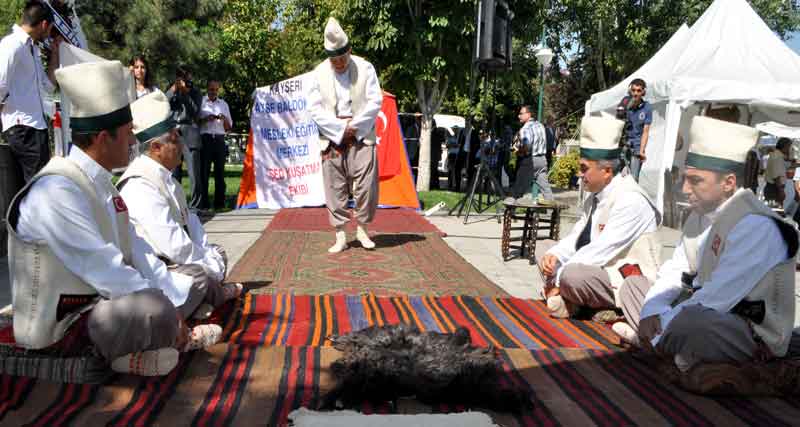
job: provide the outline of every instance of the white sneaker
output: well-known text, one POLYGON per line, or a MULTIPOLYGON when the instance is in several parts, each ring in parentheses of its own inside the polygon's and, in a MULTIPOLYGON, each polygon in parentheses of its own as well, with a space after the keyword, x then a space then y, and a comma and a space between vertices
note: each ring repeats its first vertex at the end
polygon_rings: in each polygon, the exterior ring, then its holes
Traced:
POLYGON ((346 234, 344 230, 336 230, 336 241, 334 245, 328 249, 328 253, 338 253, 342 251, 347 247, 346 234))
POLYGON ((357 227, 356 236, 359 241, 365 249, 375 249, 375 244, 370 238, 366 229, 366 226, 358 225, 357 227))
POLYGON ((561 295, 555 295, 547 298, 547 307, 549 311, 551 316, 555 318, 568 318, 574 313, 575 309, 574 305, 565 301, 561 295))
POLYGON ((166 375, 174 369, 178 362, 179 356, 179 352, 173 348, 162 348, 158 349, 127 354, 114 359, 111 363, 112 370, 119 373, 130 374, 142 376, 161 376, 166 375))
POLYGON ((204 320, 209 318, 213 312, 214 308, 211 304, 207 303, 202 303, 195 311, 191 318, 198 320, 204 320))
POLYGON ((628 323, 624 322, 616 322, 610 327, 623 341, 635 346, 639 346, 639 340, 638 335, 634 329, 628 323))

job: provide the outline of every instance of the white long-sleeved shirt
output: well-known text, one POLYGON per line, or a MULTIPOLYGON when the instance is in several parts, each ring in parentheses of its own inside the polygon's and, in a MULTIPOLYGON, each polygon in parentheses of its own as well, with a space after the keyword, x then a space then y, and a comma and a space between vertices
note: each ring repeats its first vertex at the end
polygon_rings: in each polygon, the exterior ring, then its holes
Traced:
MULTIPOLYGON (((88 198, 75 183, 66 177, 53 175, 40 178, 31 188, 20 204, 17 232, 21 239, 29 242, 44 241, 67 269, 108 298, 120 297, 142 289, 159 288, 177 307, 185 302, 192 283, 192 277, 169 272, 164 264, 155 254, 152 249, 135 231, 133 226, 129 224, 130 240, 132 252, 131 265, 125 264, 115 232, 114 243, 105 242, 96 221, 88 198)), ((113 229, 117 229, 116 211, 112 200, 114 196, 110 173, 77 147, 73 146, 68 157, 78 165, 88 176, 111 218, 113 229)))
MULTIPOLYGON (((203 119, 209 116, 222 114, 227 118, 228 122, 232 124, 232 119, 228 103, 219 97, 212 101, 205 95, 202 100, 199 118, 203 119)), ((224 135, 228 132, 225 131, 223 121, 220 119, 214 119, 201 124, 200 129, 200 134, 224 135)))
MULTIPOLYGON (((608 216, 608 221, 601 232, 597 233, 593 227, 590 238, 590 242, 577 251, 575 249, 576 242, 587 221, 585 212, 568 235, 546 253, 557 256, 560 264, 557 274, 558 279, 565 265, 578 263, 587 265, 602 266, 610 261, 642 234, 655 231, 658 226, 656 215, 650 203, 640 194, 631 194, 624 197, 617 196, 608 216)), ((617 174, 604 189, 596 194, 598 201, 597 207, 592 216, 592 225, 597 224, 599 214, 607 204, 611 202, 610 196, 617 186, 621 184, 623 176, 617 174)))
MULTIPOLYGON (((774 220, 765 216, 752 214, 746 216, 729 232, 718 264, 708 280, 699 290, 696 278, 692 285, 696 290, 691 298, 677 305, 673 308, 670 304, 680 295, 682 286, 681 281, 682 273, 689 272, 690 268, 682 241, 676 248, 671 259, 662 265, 658 273, 656 281, 646 296, 641 313, 641 319, 659 314, 662 331, 666 329, 670 322, 684 307, 698 304, 724 313, 728 312, 754 289, 763 276, 778 264, 786 260, 788 248, 774 220)), ((700 218, 703 231, 698 238, 699 242, 697 260, 700 262, 712 223, 713 213, 700 218)), ((652 341, 653 345, 657 344, 661 336, 657 335, 652 341)))
POLYGON ((522 143, 530 148, 530 152, 533 156, 537 156, 546 154, 546 135, 544 125, 533 119, 529 119, 520 130, 520 140, 522 143))
POLYGON ((377 116, 381 110, 383 94, 373 65, 363 59, 356 56, 351 56, 351 66, 359 66, 360 70, 366 70, 366 89, 365 93, 366 99, 363 110, 357 116, 352 113, 352 100, 350 94, 350 79, 349 72, 339 73, 334 72, 335 78, 335 88, 337 99, 337 113, 327 111, 322 105, 322 99, 318 80, 314 78, 308 97, 309 111, 321 134, 335 144, 340 144, 347 126, 347 120, 337 118, 353 116, 348 126, 356 129, 356 138, 360 140, 366 137, 374 127, 377 116))
MULTIPOLYGON (((195 264, 202 265, 213 281, 219 283, 224 279, 225 267, 223 259, 209 244, 201 222, 195 213, 189 212, 187 221, 188 234, 179 223, 175 221, 170 212, 170 204, 153 184, 140 176, 128 180, 120 192, 128 207, 131 221, 145 230, 155 247, 171 260, 179 264, 195 264)), ((139 158, 157 171, 169 191, 170 197, 174 197, 176 182, 172 177, 171 172, 148 156, 144 155, 139 158)))
POLYGON ((5 105, 1 114, 3 129, 8 129, 17 125, 22 125, 38 129, 46 129, 41 91, 49 93, 53 92, 54 87, 41 63, 39 48, 22 28, 15 24, 12 28, 12 33, 0 40, 0 104, 5 100, 5 105))

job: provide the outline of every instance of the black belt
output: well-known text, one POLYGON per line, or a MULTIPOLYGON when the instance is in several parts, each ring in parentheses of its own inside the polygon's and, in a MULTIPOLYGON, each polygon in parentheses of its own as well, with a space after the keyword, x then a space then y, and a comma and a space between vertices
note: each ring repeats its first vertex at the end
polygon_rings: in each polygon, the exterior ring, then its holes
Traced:
POLYGON ((533 157, 546 157, 546 154, 536 154, 538 155, 533 155, 533 157))

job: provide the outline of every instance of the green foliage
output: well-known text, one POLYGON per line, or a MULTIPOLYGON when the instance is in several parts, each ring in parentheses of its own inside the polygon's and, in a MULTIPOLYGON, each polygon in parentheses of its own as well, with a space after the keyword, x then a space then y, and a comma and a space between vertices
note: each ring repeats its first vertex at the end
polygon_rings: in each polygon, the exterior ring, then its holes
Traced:
POLYGON ((22 9, 25 3, 25 0, 0 0, 0 34, 4 35, 10 33, 12 25, 20 21, 22 9))
POLYGON ((579 155, 578 151, 572 151, 567 154, 558 158, 550 170, 548 177, 551 184, 556 187, 564 189, 569 189, 570 182, 577 172, 579 167, 579 155))

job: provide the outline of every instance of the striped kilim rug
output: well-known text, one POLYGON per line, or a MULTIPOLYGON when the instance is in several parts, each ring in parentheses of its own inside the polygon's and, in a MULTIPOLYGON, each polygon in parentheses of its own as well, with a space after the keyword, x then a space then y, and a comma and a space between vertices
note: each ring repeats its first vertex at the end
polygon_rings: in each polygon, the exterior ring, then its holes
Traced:
MULTIPOLYGON (((365 326, 399 322, 414 323, 426 330, 451 330, 457 325, 467 326, 478 345, 497 344, 504 369, 503 382, 529 386, 532 392, 535 410, 522 414, 491 414, 497 424, 505 426, 587 426, 662 425, 701 426, 796 425, 800 415, 800 399, 712 399, 691 395, 662 382, 659 375, 629 353, 613 349, 609 332, 594 324, 577 321, 548 319, 543 313, 542 303, 508 298, 441 297, 396 297, 398 298, 276 295, 248 296, 223 314, 226 341, 205 351, 183 355, 177 368, 169 376, 151 379, 117 375, 104 385, 62 385, 22 378, 0 377, 0 426, 67 426, 152 426, 282 426, 293 408, 316 405, 333 384, 328 367, 341 354, 325 343, 324 336, 365 326)), ((463 411, 468 408, 444 406, 430 407, 411 400, 400 402, 396 410, 403 413, 463 411)), ((368 413, 387 413, 392 409, 388 405, 374 406, 364 404, 360 409, 368 413)))

